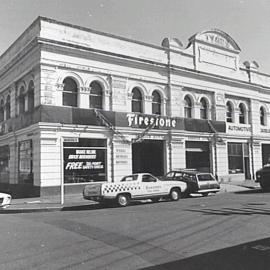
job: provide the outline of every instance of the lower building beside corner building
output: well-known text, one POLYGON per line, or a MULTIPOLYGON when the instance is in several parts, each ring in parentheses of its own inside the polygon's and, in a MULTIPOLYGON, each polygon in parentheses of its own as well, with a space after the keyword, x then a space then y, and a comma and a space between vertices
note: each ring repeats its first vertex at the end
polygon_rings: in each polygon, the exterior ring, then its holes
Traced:
POLYGON ((216 29, 203 31, 191 37, 185 49, 177 38, 164 38, 161 46, 153 45, 42 17, 38 17, 0 58, 0 191, 12 193, 13 197, 47 196, 60 193, 60 187, 63 182, 66 193, 81 192, 85 183, 101 181, 117 182, 125 175, 138 172, 149 172, 157 176, 177 168, 191 168, 211 172, 218 177, 219 181, 234 181, 255 178, 255 172, 267 162, 270 155, 270 76, 260 72, 258 64, 254 61, 240 62, 241 50, 237 43, 226 33, 216 29))

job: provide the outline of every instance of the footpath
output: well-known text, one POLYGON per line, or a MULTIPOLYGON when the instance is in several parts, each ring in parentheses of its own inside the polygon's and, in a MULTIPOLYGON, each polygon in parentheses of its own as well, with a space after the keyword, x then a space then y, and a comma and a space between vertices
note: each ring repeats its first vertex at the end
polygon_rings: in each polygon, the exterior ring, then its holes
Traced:
MULTIPOLYGON (((22 213, 41 212, 64 211, 86 209, 95 206, 95 202, 83 199, 82 194, 65 194, 63 203, 61 205, 61 200, 60 196, 53 196, 45 198, 30 198, 16 199, 12 199, 11 205, 6 208, 0 208, 0 214, 9 214, 22 213)), ((244 181, 220 183, 221 187, 220 193, 229 192, 241 192, 247 191, 251 189, 260 189, 259 184, 252 180, 244 180, 244 181)))

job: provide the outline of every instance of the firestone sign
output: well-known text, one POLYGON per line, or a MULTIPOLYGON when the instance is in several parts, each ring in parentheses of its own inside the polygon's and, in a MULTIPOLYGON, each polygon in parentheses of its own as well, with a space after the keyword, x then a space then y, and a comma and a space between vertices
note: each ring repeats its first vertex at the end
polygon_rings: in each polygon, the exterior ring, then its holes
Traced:
POLYGON ((127 114, 128 126, 131 127, 147 127, 152 126, 154 129, 154 127, 167 128, 175 128, 176 126, 176 119, 166 117, 158 116, 157 117, 145 115, 131 114, 127 114))

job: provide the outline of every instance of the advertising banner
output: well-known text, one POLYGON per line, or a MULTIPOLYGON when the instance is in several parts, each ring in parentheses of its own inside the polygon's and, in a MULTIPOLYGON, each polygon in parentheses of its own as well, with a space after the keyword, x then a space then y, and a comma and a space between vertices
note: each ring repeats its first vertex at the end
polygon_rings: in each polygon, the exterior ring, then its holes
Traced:
POLYGON ((64 148, 64 182, 67 183, 91 182, 98 181, 106 181, 105 176, 106 178, 106 168, 105 164, 106 154, 106 149, 90 149, 77 147, 75 148, 64 148))

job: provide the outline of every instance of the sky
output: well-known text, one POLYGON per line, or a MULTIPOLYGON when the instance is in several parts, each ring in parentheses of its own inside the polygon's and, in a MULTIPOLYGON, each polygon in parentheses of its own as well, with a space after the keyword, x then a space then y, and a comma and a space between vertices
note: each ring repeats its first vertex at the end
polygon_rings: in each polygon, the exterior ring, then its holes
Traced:
POLYGON ((270 74, 270 0, 265 0, 0 0, 0 55, 2 55, 5 51, 19 36, 39 15, 65 22, 116 35, 160 46, 162 41, 165 37, 178 38, 186 46, 190 37, 196 33, 215 28, 224 31, 234 39, 241 49, 240 62, 249 61, 256 61, 259 65, 259 71, 270 74))

